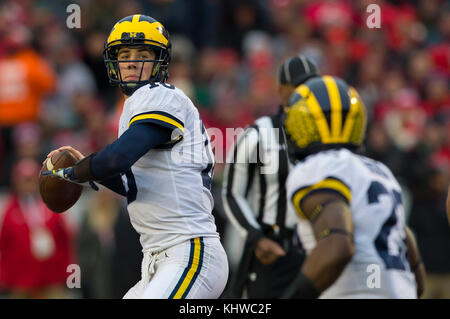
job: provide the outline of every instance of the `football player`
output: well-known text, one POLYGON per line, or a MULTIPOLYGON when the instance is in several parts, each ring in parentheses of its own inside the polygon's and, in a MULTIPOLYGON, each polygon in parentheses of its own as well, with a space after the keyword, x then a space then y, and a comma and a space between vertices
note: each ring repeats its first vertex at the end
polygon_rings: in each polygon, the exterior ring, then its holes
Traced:
POLYGON ((287 181, 287 197, 300 218, 310 221, 313 228, 317 243, 306 259, 297 278, 283 297, 296 298, 404 298, 417 298, 423 289, 424 269, 412 233, 406 228, 400 186, 389 169, 381 163, 358 154, 358 149, 363 141, 366 124, 366 113, 364 104, 355 89, 349 86, 341 79, 329 76, 315 77, 297 87, 291 98, 285 121, 290 156, 297 162, 287 181))
POLYGON ((131 223, 139 234, 143 253, 142 278, 123 298, 219 298, 228 280, 228 260, 220 241, 212 213, 213 201, 210 189, 214 166, 214 158, 209 137, 203 125, 198 111, 191 101, 182 91, 167 83, 171 45, 168 32, 161 23, 148 16, 136 14, 122 19, 115 24, 105 43, 104 58, 110 82, 119 86, 126 98, 120 119, 118 139, 99 152, 85 157, 72 147, 63 147, 50 153, 48 157, 61 150, 68 149, 81 160, 75 166, 50 172, 50 174, 75 183, 98 182, 127 198, 131 223))

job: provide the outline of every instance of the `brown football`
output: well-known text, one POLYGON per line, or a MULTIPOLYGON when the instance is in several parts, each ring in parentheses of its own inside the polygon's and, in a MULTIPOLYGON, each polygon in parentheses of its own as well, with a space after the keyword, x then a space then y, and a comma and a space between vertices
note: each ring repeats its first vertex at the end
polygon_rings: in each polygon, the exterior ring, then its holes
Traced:
POLYGON ((41 169, 39 176, 39 184, 40 194, 44 202, 50 210, 57 213, 61 213, 69 209, 77 202, 81 195, 83 186, 66 181, 65 181, 57 177, 43 176, 42 173, 52 169, 66 168, 74 165, 78 161, 69 151, 65 150, 56 153, 50 158, 45 161, 41 169))

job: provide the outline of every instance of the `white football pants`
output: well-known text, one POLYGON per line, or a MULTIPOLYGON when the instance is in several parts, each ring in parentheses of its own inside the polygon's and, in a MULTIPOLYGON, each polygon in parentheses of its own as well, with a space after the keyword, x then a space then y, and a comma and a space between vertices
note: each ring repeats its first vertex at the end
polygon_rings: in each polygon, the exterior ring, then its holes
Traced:
POLYGON ((123 299, 217 299, 223 291, 226 285, 229 273, 227 256, 219 238, 209 237, 201 237, 188 240, 164 250, 153 254, 148 253, 144 253, 141 272, 141 280, 124 295, 123 299))

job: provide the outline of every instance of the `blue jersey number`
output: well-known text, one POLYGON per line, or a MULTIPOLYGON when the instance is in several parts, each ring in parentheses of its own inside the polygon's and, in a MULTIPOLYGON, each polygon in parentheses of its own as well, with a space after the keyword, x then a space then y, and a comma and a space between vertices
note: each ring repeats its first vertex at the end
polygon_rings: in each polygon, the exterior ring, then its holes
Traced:
POLYGON ((384 194, 390 198, 392 202, 392 209, 389 216, 382 226, 380 232, 374 242, 377 252, 383 260, 387 269, 393 269, 406 270, 406 265, 405 261, 406 257, 406 245, 404 240, 401 235, 403 230, 399 228, 398 218, 396 212, 398 208, 402 207, 401 194, 394 190, 388 191, 384 185, 377 181, 373 181, 368 190, 368 204, 380 204, 379 197, 384 194))
POLYGON ((151 89, 159 86, 160 85, 161 85, 169 89, 175 89, 175 87, 173 85, 169 84, 162 82, 164 83, 157 83, 151 82, 149 88, 151 89))
POLYGON ((202 170, 201 174, 202 178, 203 186, 211 190, 211 186, 212 178, 214 170, 214 154, 212 151, 210 140, 200 116, 199 115, 200 129, 204 139, 204 145, 206 153, 208 160, 208 165, 202 170))

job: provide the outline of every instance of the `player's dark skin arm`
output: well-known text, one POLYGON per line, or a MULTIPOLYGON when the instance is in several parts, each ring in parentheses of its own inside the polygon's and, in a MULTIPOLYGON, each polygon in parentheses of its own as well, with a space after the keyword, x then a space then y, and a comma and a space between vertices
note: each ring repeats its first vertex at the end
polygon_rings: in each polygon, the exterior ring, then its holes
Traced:
POLYGON ((316 206, 329 200, 334 199, 336 200, 325 206, 319 217, 312 225, 315 236, 318 241, 316 246, 305 260, 301 270, 307 277, 311 279, 315 287, 320 293, 333 284, 353 257, 355 251, 353 242, 351 237, 340 233, 333 233, 321 239, 322 232, 328 229, 340 229, 345 230, 348 234, 353 234, 353 224, 350 209, 348 205, 340 196, 330 193, 317 193, 306 198, 301 208, 308 218, 316 206))
POLYGON ((406 239, 406 243, 408 250, 408 257, 410 266, 414 273, 417 286, 417 293, 419 298, 422 295, 425 288, 425 282, 426 272, 424 264, 421 260, 420 253, 418 249, 414 235, 409 227, 405 227, 406 239))
POLYGON ((297 277, 286 289, 282 298, 303 298, 310 299, 317 298, 322 292, 333 284, 341 274, 345 267, 351 260, 355 252, 353 241, 353 224, 350 209, 345 200, 340 196, 330 192, 319 192, 310 195, 304 200, 301 207, 303 212, 308 219, 313 220, 312 224, 317 243, 315 247, 308 256, 302 266, 297 277), (323 208, 319 214, 313 219, 312 219, 318 206, 322 204, 323 208))

